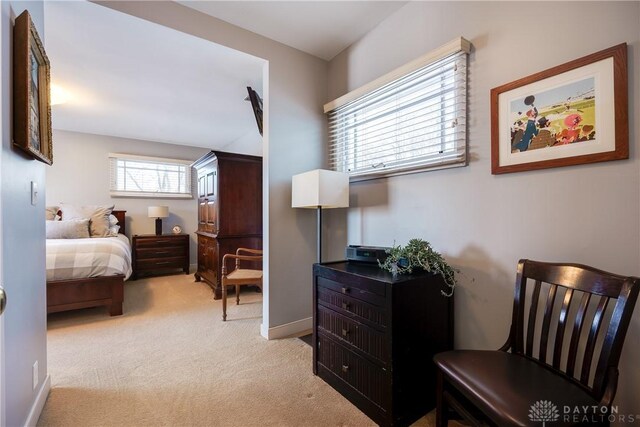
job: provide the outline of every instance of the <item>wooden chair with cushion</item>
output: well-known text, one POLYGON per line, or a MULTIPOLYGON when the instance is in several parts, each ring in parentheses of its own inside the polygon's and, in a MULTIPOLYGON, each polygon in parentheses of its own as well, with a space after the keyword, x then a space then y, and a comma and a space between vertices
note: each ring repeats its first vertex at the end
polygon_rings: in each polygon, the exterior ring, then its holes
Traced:
POLYGON ((257 285, 262 291, 262 286, 263 270, 247 269, 240 268, 240 261, 262 261, 262 251, 254 249, 238 248, 235 254, 224 254, 222 262, 222 277, 221 281, 222 289, 223 321, 226 321, 227 297, 227 286, 235 286, 236 304, 239 304, 240 285, 257 285), (227 274, 226 267, 227 259, 235 259, 235 269, 231 272, 227 274), (242 253, 253 254, 251 255, 243 255, 242 253))
POLYGON ((609 411, 616 392, 618 376, 618 364, 625 336, 639 291, 639 278, 616 275, 578 264, 556 264, 522 260, 518 264, 511 330, 506 344, 498 351, 457 350, 437 354, 434 359, 438 369, 437 404, 437 427, 446 426, 451 408, 474 425, 486 424, 504 426, 542 425, 550 420, 549 426, 575 425, 584 423, 608 425, 607 411, 609 411), (578 413, 565 414, 566 406, 572 411, 579 407, 578 413), (533 281, 532 289, 527 292, 528 280, 533 281))

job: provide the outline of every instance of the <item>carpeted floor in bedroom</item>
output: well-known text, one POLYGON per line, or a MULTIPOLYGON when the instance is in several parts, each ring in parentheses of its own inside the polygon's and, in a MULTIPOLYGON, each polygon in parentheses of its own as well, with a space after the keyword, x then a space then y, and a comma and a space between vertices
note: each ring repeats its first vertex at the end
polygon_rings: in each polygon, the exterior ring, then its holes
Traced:
MULTIPOLYGON (((39 421, 38 426, 364 426, 375 425, 370 419, 323 381, 311 373, 311 347, 298 338, 267 341, 259 335, 262 307, 262 295, 251 291, 241 294, 241 306, 236 306, 230 296, 227 322, 221 322, 221 301, 214 301, 206 284, 193 282, 193 276, 176 275, 144 279, 125 283, 125 315, 110 318, 104 309, 90 309, 50 315, 48 326, 48 370, 52 379, 52 389, 39 421)), ((415 426, 432 426, 434 417, 432 413, 417 422, 415 426)))

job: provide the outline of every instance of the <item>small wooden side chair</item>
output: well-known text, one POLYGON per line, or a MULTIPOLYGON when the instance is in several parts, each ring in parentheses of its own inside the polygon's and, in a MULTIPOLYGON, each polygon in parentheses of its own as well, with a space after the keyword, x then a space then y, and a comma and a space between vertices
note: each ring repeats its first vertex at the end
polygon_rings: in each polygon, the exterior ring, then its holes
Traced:
POLYGON ((221 280, 222 292, 223 316, 223 321, 226 321, 227 316, 226 312, 227 308, 227 286, 235 286, 236 300, 236 304, 239 305, 239 294, 241 285, 257 285, 262 291, 262 286, 263 270, 245 269, 240 268, 240 261, 262 261, 262 250, 243 248, 238 248, 235 254, 224 254, 222 261, 222 276, 221 280), (227 259, 235 259, 235 269, 227 274, 226 267, 227 259), (253 254, 251 255, 243 255, 242 253, 253 254))
POLYGON ((550 422, 549 426, 583 425, 586 417, 589 425, 609 425, 608 417, 616 391, 618 378, 618 364, 623 344, 640 288, 640 278, 615 275, 580 264, 558 264, 521 260, 518 265, 512 320, 509 336, 504 346, 499 351, 457 350, 437 354, 434 358, 438 371, 436 426, 446 427, 450 408, 474 425, 524 426, 550 422), (590 413, 566 414, 565 409, 584 411, 585 407, 590 413), (533 281, 533 287, 527 292, 528 281, 533 281))

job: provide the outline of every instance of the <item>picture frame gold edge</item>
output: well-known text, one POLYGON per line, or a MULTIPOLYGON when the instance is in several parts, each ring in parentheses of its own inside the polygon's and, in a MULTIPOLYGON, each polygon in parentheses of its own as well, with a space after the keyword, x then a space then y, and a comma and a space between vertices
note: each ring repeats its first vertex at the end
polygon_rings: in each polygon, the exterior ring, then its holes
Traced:
POLYGON ((34 160, 38 160, 49 165, 53 163, 52 123, 51 116, 50 83, 50 63, 42 42, 29 13, 26 9, 15 20, 13 29, 13 132, 12 145, 28 155, 34 160), (40 146, 46 145, 48 153, 46 154, 31 147, 28 140, 29 136, 29 77, 25 79, 18 77, 22 75, 29 76, 30 72, 29 67, 29 55, 31 47, 30 36, 32 36, 37 48, 43 59, 45 75, 44 87, 38 89, 46 98, 46 104, 45 119, 41 116, 40 121, 46 120, 46 132, 40 132, 40 146))

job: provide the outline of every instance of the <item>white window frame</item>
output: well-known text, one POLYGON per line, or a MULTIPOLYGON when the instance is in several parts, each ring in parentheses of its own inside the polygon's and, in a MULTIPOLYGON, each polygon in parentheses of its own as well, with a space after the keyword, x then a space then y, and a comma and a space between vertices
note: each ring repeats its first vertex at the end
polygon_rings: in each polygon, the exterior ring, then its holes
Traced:
MULTIPOLYGON (((324 105, 329 124, 329 162, 331 169, 348 173, 352 181, 461 166, 467 166, 466 112, 467 108, 467 58, 472 43, 460 37, 375 80, 324 105), (396 93, 402 94, 403 87, 408 87, 422 75, 442 64, 442 77, 453 75, 455 88, 446 93, 453 96, 454 101, 447 101, 435 102, 423 114, 425 118, 411 121, 407 127, 401 122, 406 109, 395 114, 402 119, 384 118, 387 122, 396 124, 388 125, 379 119, 376 130, 368 131, 374 127, 366 124, 370 120, 363 120, 363 124, 357 124, 357 115, 366 115, 372 101, 390 111, 394 110, 393 101, 379 101, 386 98, 392 99, 396 93), (426 116, 434 117, 433 121, 443 130, 446 126, 453 130, 433 132, 434 126, 426 116), (394 159, 388 163, 375 161, 376 155, 394 159), (386 142, 377 140, 383 134, 385 139, 394 141, 385 146, 386 142), (447 148, 440 150, 434 149, 436 145, 447 148), (366 156, 367 161, 357 160, 366 156), (415 136, 406 136, 409 131, 415 136), (416 124, 426 126, 416 128, 416 124), (427 128, 430 133, 422 130, 427 128)), ((432 71, 432 76, 440 77, 439 71, 432 71)), ((432 101, 424 101, 425 106, 432 101)))
POLYGON ((109 153, 109 185, 111 197, 155 198, 166 198, 189 199, 193 199, 193 184, 192 161, 155 157, 136 155, 121 153, 109 153), (118 180, 117 165, 117 161, 135 161, 185 167, 185 192, 168 192, 156 191, 158 192, 124 190, 118 189, 117 178, 118 180))

